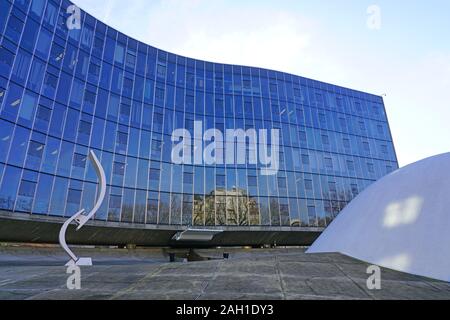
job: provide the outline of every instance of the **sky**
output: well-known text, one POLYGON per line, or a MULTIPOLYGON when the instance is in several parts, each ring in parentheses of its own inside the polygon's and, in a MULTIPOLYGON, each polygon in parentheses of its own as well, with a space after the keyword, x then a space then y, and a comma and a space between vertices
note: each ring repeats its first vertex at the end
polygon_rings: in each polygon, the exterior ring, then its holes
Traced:
POLYGON ((156 0, 71 0, 78 6, 109 25, 134 38, 161 49, 185 56, 216 62, 245 65, 273 69, 379 95, 386 95, 384 99, 400 167, 430 156, 450 151, 450 0, 419 1, 415 0, 339 0, 156 0), (379 10, 379 16, 368 8, 375 5, 379 10), (369 27, 368 21, 375 21, 378 28, 369 27))

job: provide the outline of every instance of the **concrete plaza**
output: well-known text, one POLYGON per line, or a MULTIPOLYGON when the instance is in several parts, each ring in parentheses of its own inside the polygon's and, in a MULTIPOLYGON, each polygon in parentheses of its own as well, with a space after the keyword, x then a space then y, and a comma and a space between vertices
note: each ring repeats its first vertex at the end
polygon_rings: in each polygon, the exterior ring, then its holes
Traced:
POLYGON ((369 290, 366 285, 367 275, 367 264, 339 254, 305 254, 302 248, 280 249, 243 249, 199 250, 191 251, 190 260, 198 260, 191 262, 183 261, 186 253, 182 250, 158 249, 94 249, 80 248, 73 250, 82 256, 93 256, 94 267, 81 267, 81 290, 68 290, 66 286, 68 275, 64 266, 67 259, 58 247, 30 248, 31 247, 0 247, 0 299, 132 299, 172 299, 195 300, 221 299, 237 300, 282 299, 450 299, 450 284, 385 269, 381 273, 381 290, 369 290), (177 261, 170 263, 167 255, 171 252, 177 253, 177 261), (225 250, 230 256, 228 260, 221 259, 225 250))

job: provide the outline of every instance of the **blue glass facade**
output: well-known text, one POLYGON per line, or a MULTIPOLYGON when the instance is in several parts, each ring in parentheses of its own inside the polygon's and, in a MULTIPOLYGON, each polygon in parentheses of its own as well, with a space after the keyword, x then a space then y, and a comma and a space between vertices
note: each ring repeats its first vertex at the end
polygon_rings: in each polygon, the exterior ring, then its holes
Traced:
POLYGON ((83 12, 80 30, 68 30, 66 24, 70 2, 57 0, 0 0, 0 210, 27 214, 66 217, 85 207, 87 211, 93 206, 97 188, 97 177, 87 158, 88 150, 93 149, 105 169, 108 183, 107 196, 95 220, 141 224, 213 226, 262 226, 325 227, 356 194, 384 175, 398 168, 397 161, 383 102, 381 97, 284 73, 257 68, 213 63, 183 57, 146 45, 124 35, 83 12), (171 132, 178 127, 193 131, 194 121, 202 121, 206 129, 279 129, 281 133, 280 170, 275 176, 262 176, 257 165, 176 165, 171 162, 171 132))

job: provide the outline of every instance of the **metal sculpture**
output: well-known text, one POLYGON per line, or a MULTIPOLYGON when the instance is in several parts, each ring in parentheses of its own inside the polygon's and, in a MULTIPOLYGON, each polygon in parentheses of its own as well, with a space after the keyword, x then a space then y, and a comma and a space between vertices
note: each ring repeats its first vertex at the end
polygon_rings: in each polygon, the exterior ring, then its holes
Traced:
POLYGON ((92 210, 86 216, 84 208, 75 214, 66 221, 61 228, 59 235, 59 242, 61 246, 71 259, 66 265, 67 266, 73 265, 82 266, 92 266, 92 258, 85 258, 77 257, 73 252, 68 246, 66 242, 66 235, 67 229, 72 222, 75 222, 77 225, 76 231, 78 231, 93 217, 100 207, 105 197, 106 191, 106 178, 104 170, 100 162, 92 150, 89 153, 89 158, 92 163, 98 177, 99 181, 99 190, 96 202, 92 210))

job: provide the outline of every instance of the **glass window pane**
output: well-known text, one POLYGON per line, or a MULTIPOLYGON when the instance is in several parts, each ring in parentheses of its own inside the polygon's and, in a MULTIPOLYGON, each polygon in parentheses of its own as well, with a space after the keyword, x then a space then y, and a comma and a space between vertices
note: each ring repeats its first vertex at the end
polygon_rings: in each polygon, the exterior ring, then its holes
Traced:
POLYGON ((13 210, 19 185, 21 170, 15 167, 7 166, 3 178, 2 183, 0 187, 0 209, 13 210))

